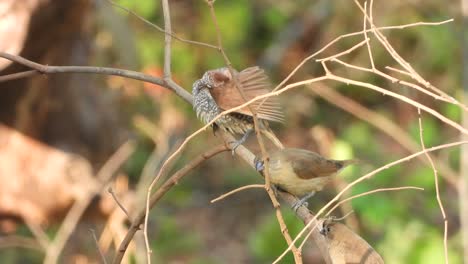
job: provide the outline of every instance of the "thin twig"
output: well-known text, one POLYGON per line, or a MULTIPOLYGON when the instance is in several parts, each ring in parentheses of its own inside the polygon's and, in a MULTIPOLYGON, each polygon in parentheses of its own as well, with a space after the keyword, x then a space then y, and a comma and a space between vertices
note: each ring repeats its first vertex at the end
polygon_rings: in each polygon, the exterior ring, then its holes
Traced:
MULTIPOLYGON (((354 2, 362 12, 365 18, 370 24, 372 32, 374 35, 389 53, 393 58, 396 61, 407 71, 411 74, 411 77, 421 84, 430 89, 438 93, 447 99, 452 101, 452 103, 461 107, 466 111, 468 111, 468 107, 457 101, 456 99, 437 88, 432 85, 418 74, 410 64, 401 57, 391 45, 386 38, 375 25, 372 20, 367 14, 363 6, 356 0, 354 2)), ((370 8, 371 10, 373 1, 371 1, 370 8)))
POLYGON ((361 82, 338 76, 330 73, 327 76, 329 79, 338 81, 348 85, 351 84, 372 89, 386 95, 396 98, 409 104, 417 108, 420 108, 443 122, 451 126, 464 134, 468 134, 468 130, 452 120, 449 119, 443 115, 433 109, 426 106, 407 97, 385 89, 369 83, 361 82))
POLYGON ((125 7, 118 4, 111 0, 105 0, 108 2, 112 5, 136 17, 148 25, 154 28, 160 32, 170 36, 175 39, 184 43, 186 43, 194 45, 202 46, 214 49, 218 49, 218 47, 214 45, 207 43, 196 41, 184 39, 185 38, 180 37, 171 31, 169 32, 165 30, 157 25, 147 20, 141 16, 129 9, 125 7))
MULTIPOLYGON (((350 33, 342 35, 337 37, 320 49, 306 58, 302 60, 286 78, 272 90, 275 91, 279 89, 288 81, 289 81, 292 76, 306 63, 313 58, 314 58, 323 52, 331 46, 341 40, 346 38, 360 35, 365 33, 362 31, 350 33)), ((376 29, 380 30, 403 29, 410 27, 421 26, 425 25, 426 26, 430 26, 446 24, 455 21, 452 19, 439 22, 419 22, 402 25, 394 26, 379 27, 376 29)), ((372 29, 366 29, 366 33, 372 32, 372 29)))
POLYGON ((0 82, 3 82, 11 80, 19 79, 33 76, 39 74, 39 72, 35 70, 30 70, 22 72, 21 72, 5 75, 0 76, 0 82))
MULTIPOLYGON (((172 32, 170 12, 169 4, 167 0, 161 0, 163 9, 165 39, 164 52, 164 80, 166 81, 171 80, 171 40, 172 40, 171 36, 172 32)), ((150 185, 147 191, 146 208, 145 218, 144 225, 144 236, 147 253, 147 263, 151 264, 151 250, 148 235, 148 225, 149 211, 150 209, 149 204, 149 200, 151 195, 152 189, 157 181, 153 181, 150 185)))
POLYGON ((104 255, 99 246, 99 243, 95 233, 94 229, 90 229, 90 231, 92 235, 94 241, 98 252, 100 256, 103 263, 106 264, 107 264, 107 261, 104 255))
POLYGON ((248 189, 256 188, 260 188, 264 189, 265 187, 265 185, 263 184, 251 184, 253 185, 248 185, 237 188, 222 195, 210 201, 212 203, 218 202, 219 201, 238 192, 248 189))
POLYGON ((334 206, 327 211, 326 216, 330 215, 337 207, 343 203, 350 201, 354 199, 372 194, 379 192, 399 191, 402 190, 417 190, 424 191, 424 188, 413 186, 403 186, 399 187, 381 188, 365 192, 355 195, 349 197, 340 201, 334 206))
POLYGON ((335 59, 344 55, 350 54, 353 51, 366 44, 368 40, 367 39, 362 41, 357 44, 346 50, 328 57, 317 59, 315 60, 318 62, 327 61, 331 61, 329 60, 335 59))
MULTIPOLYGON (((369 58, 371 65, 372 69, 374 70, 376 69, 373 58, 372 51, 370 44, 370 39, 368 38, 367 31, 366 26, 367 28, 367 22, 364 16, 363 23, 363 28, 364 36, 366 43, 367 48, 368 50, 369 58)), ((367 1, 365 1, 364 4, 364 10, 367 11, 367 1)), ((370 13, 372 13, 372 8, 370 8, 370 13)), ((372 14, 371 17, 372 19, 372 14)))
POLYGON ((41 226, 35 223, 29 218, 25 217, 24 220, 26 224, 38 242, 41 247, 45 250, 49 247, 50 243, 50 240, 45 232, 41 227, 41 226))
POLYGON ((110 193, 114 200, 120 208, 125 214, 129 220, 131 219, 130 216, 128 212, 123 205, 119 200, 114 192, 112 187, 109 187, 108 189, 108 193, 110 193))
MULTIPOLYGON (((444 243, 445 263, 447 264, 449 263, 448 254, 448 246, 447 242, 448 230, 448 220, 446 216, 445 210, 440 196, 438 173, 430 154, 426 152, 425 155, 427 158, 429 162, 434 173, 434 181, 436 192, 436 197, 441 213, 444 223, 444 243)), ((418 109, 418 115, 419 133, 421 146, 423 150, 426 148, 424 142, 423 131, 421 113, 420 109, 418 109)))

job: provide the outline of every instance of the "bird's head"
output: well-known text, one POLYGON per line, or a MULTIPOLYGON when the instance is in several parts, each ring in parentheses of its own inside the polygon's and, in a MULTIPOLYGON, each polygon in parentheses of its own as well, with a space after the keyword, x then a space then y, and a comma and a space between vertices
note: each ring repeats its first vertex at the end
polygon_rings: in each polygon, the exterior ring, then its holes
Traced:
POLYGON ((216 88, 220 87, 224 85, 232 80, 232 76, 228 68, 227 67, 223 67, 218 69, 207 71, 203 76, 201 80, 205 84, 207 88, 216 88))

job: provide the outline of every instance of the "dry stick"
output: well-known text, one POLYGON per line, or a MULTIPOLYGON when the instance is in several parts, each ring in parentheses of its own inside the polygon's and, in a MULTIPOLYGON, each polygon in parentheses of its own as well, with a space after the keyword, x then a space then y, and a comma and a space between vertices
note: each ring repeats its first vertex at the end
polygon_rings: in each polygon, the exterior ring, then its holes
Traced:
MULTIPOLYGON (((411 152, 415 152, 419 150, 419 145, 415 143, 408 133, 389 119, 382 115, 363 106, 350 98, 344 96, 332 89, 324 85, 317 84, 313 86, 309 85, 310 91, 320 96, 327 101, 335 106, 344 110, 362 120, 370 124, 376 128, 379 129, 409 151, 411 152)), ((458 174, 445 164, 445 162, 440 161, 438 162, 443 178, 457 191, 459 191, 458 184, 458 174)), ((428 164, 428 160, 420 156, 420 160, 428 164)))
POLYGON ((170 31, 165 30, 153 23, 147 20, 141 16, 129 9, 125 7, 118 4, 111 0, 105 0, 108 2, 112 5, 136 17, 148 25, 154 28, 160 32, 165 34, 166 36, 168 35, 173 38, 184 43, 188 43, 189 44, 202 46, 214 49, 218 49, 218 47, 217 46, 202 42, 190 40, 185 39, 170 31))
POLYGON ((215 203, 236 193, 247 189, 260 188, 264 189, 266 185, 262 184, 251 184, 253 185, 248 185, 237 188, 222 195, 210 201, 211 203, 215 203))
MULTIPOLYGON (((172 39, 170 34, 172 34, 171 24, 170 13, 169 5, 167 0, 162 0, 163 13, 164 19, 165 34, 164 57, 164 80, 166 81, 171 80, 171 41, 172 39)), ((157 182, 153 181, 150 185, 147 191, 146 206, 146 214, 144 224, 144 236, 147 253, 147 260, 148 264, 151 264, 151 250, 148 237, 148 227, 149 209, 150 211, 149 203, 151 192, 157 182)))
MULTIPOLYGON (((216 155, 229 149, 224 143, 220 145, 216 146, 198 156, 192 160, 181 169, 172 175, 151 197, 149 203, 152 209, 158 201, 175 185, 185 176, 195 168, 203 162, 216 155)), ((132 239, 134 235, 139 229, 145 218, 147 212, 146 207, 138 211, 137 215, 132 222, 127 234, 124 239, 121 243, 116 254, 112 263, 116 264, 120 263, 124 255, 126 250, 132 239)))
POLYGON ((347 84, 352 84, 358 86, 369 88, 376 91, 381 92, 382 94, 391 96, 407 103, 421 109, 437 118, 443 122, 451 126, 464 134, 468 134, 468 130, 452 120, 447 118, 443 115, 433 109, 426 106, 420 103, 409 98, 393 92, 382 88, 378 86, 370 84, 371 83, 366 83, 345 78, 333 74, 326 68, 327 73, 326 75, 328 79, 333 80, 347 84))
POLYGON ((100 184, 90 186, 90 188, 84 197, 76 201, 75 203, 69 211, 57 233, 56 237, 51 243, 49 247, 46 251, 46 254, 44 262, 46 264, 53 264, 57 263, 60 254, 63 250, 66 243, 76 226, 79 220, 91 201, 93 197, 102 191, 104 187, 111 179, 114 174, 118 169, 128 158, 133 153, 134 147, 132 141, 127 141, 112 155, 102 167, 97 174, 97 179, 100 184))
POLYGON ((90 231, 91 233, 96 246, 99 254, 101 258, 102 262, 102 263, 107 264, 107 261, 104 255, 99 246, 99 243, 95 233, 94 229, 90 229, 90 231))
POLYGON ((28 70, 30 71, 25 71, 11 74, 5 75, 0 76, 0 82, 4 82, 7 81, 12 80, 29 77, 33 76, 38 74, 39 72, 35 70, 28 70))
POLYGON ((329 60, 335 59, 344 55, 346 55, 350 53, 360 47, 366 44, 368 40, 364 40, 359 43, 344 51, 328 57, 317 59, 315 60, 318 62, 327 61, 331 61, 329 60))
MULTIPOLYGON (((311 55, 301 61, 286 78, 275 87, 273 91, 280 89, 302 66, 310 60, 318 55, 323 52, 331 46, 342 39, 363 34, 369 32, 373 32, 373 29, 367 29, 369 30, 355 32, 342 35, 339 36, 311 55)), ((430 26, 446 24, 446 23, 453 22, 453 19, 443 21, 439 22, 419 22, 402 25, 396 26, 392 26, 380 27, 376 28, 379 30, 402 29, 406 29, 404 28, 419 26, 423 25, 430 26)), ((260 103, 259 107, 267 100, 265 99, 260 103)))
MULTIPOLYGON (((363 28, 364 36, 366 43, 366 45, 368 50, 369 58, 371 65, 372 69, 374 70, 376 69, 373 58, 372 51, 370 44, 370 40, 368 37, 366 30, 367 24, 365 16, 363 19, 363 28)), ((367 1, 365 1, 364 4, 364 10, 367 11, 367 1)), ((370 11, 372 15, 372 7, 370 10, 370 11)), ((373 16, 371 15, 370 15, 371 17, 373 16)))
MULTIPOLYGON (((444 243, 445 263, 447 264, 449 263, 448 256, 448 247, 447 243, 448 227, 448 220, 446 216, 445 210, 442 202, 440 196, 438 173, 434 163, 431 157, 428 153, 424 153, 429 161, 431 166, 434 173, 434 180, 436 192, 436 197, 444 222, 444 243)), ((421 146, 424 151, 425 148, 425 144, 424 142, 423 131, 421 113, 420 109, 418 109, 418 113, 419 117, 418 119, 419 127, 419 133, 421 146)))
MULTIPOLYGON (((354 0, 355 3, 363 13, 365 17, 369 21, 373 33, 379 41, 394 59, 396 61, 407 71, 411 74, 411 77, 426 87, 431 89, 452 102, 454 104, 460 107, 466 111, 468 111, 468 107, 459 102, 454 98, 437 88, 432 85, 423 78, 413 69, 411 65, 400 56, 391 45, 386 38, 377 28, 373 22, 372 18, 368 16, 365 10, 360 3, 356 0, 354 0)), ((373 0, 370 0, 370 10, 372 10, 373 0)))
POLYGON ((41 226, 35 223, 28 218, 24 218, 24 220, 26 224, 38 242, 41 247, 45 250, 47 249, 50 243, 50 240, 45 232, 41 227, 41 226))
MULTIPOLYGON (((342 35, 337 37, 319 50, 301 61, 294 69, 281 83, 277 85, 273 91, 280 89, 304 64, 324 51, 337 42, 343 39, 350 37, 360 35, 365 33, 362 31, 350 33, 342 35)), ((436 25, 440 25, 454 21, 451 19, 443 21, 439 22, 419 22, 408 24, 397 26, 378 27, 377 29, 380 30, 401 29, 405 29, 405 28, 418 26, 425 25, 429 26, 436 25)), ((364 32, 372 32, 372 29, 369 29, 364 32)))
MULTIPOLYGON (((270 198, 275 209, 277 219, 280 226, 281 232, 286 241, 288 245, 291 245, 292 239, 289 233, 285 222, 280 209, 280 205, 273 191, 270 186, 269 163, 269 158, 265 148, 263 140, 259 126, 256 111, 255 112, 249 104, 248 108, 252 113, 254 124, 254 128, 259 145, 261 150, 262 158, 264 160, 265 172, 265 188, 270 198)), ((218 47, 225 61, 232 76, 236 76, 232 68, 232 65, 228 57, 223 48, 221 35, 221 31, 217 20, 213 4, 214 4, 214 0, 207 0, 211 15, 217 34, 218 47)), ((302 264, 302 259, 301 252, 296 249, 295 245, 292 245, 292 252, 294 257, 295 263, 302 264)), ((244 101, 247 101, 242 88, 236 77, 233 78, 235 85, 241 96, 244 101)))
POLYGON ((114 200, 123 212, 124 212, 128 219, 132 219, 131 218, 128 212, 123 205, 116 196, 116 195, 113 190, 111 186, 110 188, 109 186, 108 191, 110 193, 114 200))
POLYGON ((411 77, 411 74, 403 70, 402 70, 389 66, 384 67, 389 70, 394 71, 403 75, 408 76, 406 77, 411 77))
POLYGON ((427 95, 432 97, 437 100, 446 101, 444 102, 452 103, 452 101, 447 99, 446 98, 436 94, 418 85, 398 79, 391 76, 385 73, 384 73, 377 69, 372 69, 358 66, 347 63, 338 59, 335 58, 330 61, 336 62, 346 67, 357 70, 374 73, 386 79, 387 79, 393 83, 397 83, 403 85, 413 88, 427 95))
MULTIPOLYGON (((373 8, 373 0, 370 0, 369 19, 366 15, 366 9, 364 6, 364 24, 368 18, 370 23, 374 34, 379 34, 379 36, 376 36, 384 47, 400 65, 407 69, 409 77, 415 79, 420 83, 424 85, 441 94, 441 96, 434 96, 434 98, 455 104, 467 111, 468 109, 467 107, 456 100, 452 97, 431 85, 426 81, 412 68, 410 64, 403 60, 403 59, 393 48, 383 35, 377 30, 375 30, 375 25, 373 22, 373 14, 372 16, 373 8)), ((372 68, 376 73, 389 79, 386 74, 384 74, 375 68, 372 56, 369 45, 369 53, 372 64, 372 68)), ((409 85, 406 81, 401 83, 403 84, 421 91, 428 93, 429 91, 419 86, 413 84, 409 85)))
MULTIPOLYGON (((364 175, 350 183, 347 187, 342 190, 330 201, 318 211, 312 220, 315 220, 327 210, 333 203, 337 202, 344 193, 357 184, 361 182, 370 178, 380 172, 387 169, 399 164, 413 159, 414 158, 426 153, 431 152, 442 149, 468 144, 468 141, 456 141, 458 142, 449 143, 440 145, 433 147, 417 152, 395 161, 387 164, 365 175, 364 175)), ((296 242, 299 238, 303 236, 307 229, 311 228, 312 222, 304 227, 299 233, 296 237, 293 242, 296 242)), ((289 247, 272 263, 278 263, 291 248, 289 247)), ((304 239, 308 238, 311 232, 309 232, 304 239)))

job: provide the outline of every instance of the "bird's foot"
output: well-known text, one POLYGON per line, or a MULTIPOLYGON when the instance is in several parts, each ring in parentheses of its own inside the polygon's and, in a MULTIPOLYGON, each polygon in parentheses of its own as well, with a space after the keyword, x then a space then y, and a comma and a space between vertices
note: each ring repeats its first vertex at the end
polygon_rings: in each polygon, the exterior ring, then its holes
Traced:
POLYGON ((261 172, 264 170, 264 162, 262 160, 258 159, 256 160, 255 161, 255 167, 256 171, 261 172))
POLYGON ((299 209, 299 207, 303 206, 308 207, 308 205, 307 200, 312 197, 315 193, 314 191, 310 193, 303 197, 297 201, 291 206, 295 213, 299 209))
POLYGON ((244 143, 242 140, 242 139, 239 140, 229 142, 230 146, 231 144, 231 150, 233 157, 235 153, 235 151, 238 147, 244 143))
POLYGON ((304 201, 303 202, 301 198, 300 200, 296 201, 292 206, 293 211, 296 212, 297 212, 298 209, 302 206, 308 207, 308 202, 304 201))
POLYGON ((234 141, 230 142, 230 143, 232 146, 232 155, 236 154, 235 153, 235 150, 246 141, 249 136, 253 131, 253 129, 248 129, 242 137, 241 139, 234 141))

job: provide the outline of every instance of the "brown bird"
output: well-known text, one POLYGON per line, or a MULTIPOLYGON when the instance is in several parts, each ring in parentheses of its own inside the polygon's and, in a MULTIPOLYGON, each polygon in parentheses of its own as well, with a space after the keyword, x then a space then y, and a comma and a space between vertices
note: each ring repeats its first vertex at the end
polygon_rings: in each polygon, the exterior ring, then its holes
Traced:
MULTIPOLYGON (((270 92, 270 84, 266 75, 263 70, 258 67, 251 67, 239 72, 235 71, 233 76, 227 67, 207 71, 202 78, 194 82, 192 93, 194 97, 193 107, 198 117, 205 123, 209 123, 219 114, 224 111, 241 105, 257 96, 270 92), (237 88, 234 78, 236 78, 245 97, 244 99, 237 88)), ((264 134, 276 144, 282 147, 278 139, 264 132, 266 131, 272 133, 268 125, 268 121, 282 122, 284 120, 280 105, 276 98, 270 97, 266 100, 259 100, 251 104, 250 107, 244 107, 236 111, 225 115, 216 120, 213 126, 215 132, 218 127, 232 134, 243 134, 243 137, 235 143, 233 150, 244 142, 250 133, 254 130, 253 115, 251 109, 256 111, 260 127, 264 134)))
MULTIPOLYGON (((272 184, 289 193, 301 198, 292 208, 296 210, 318 191, 320 191, 331 181, 331 177, 337 174, 348 165, 360 162, 356 160, 334 160, 328 159, 314 152, 302 149, 290 148, 286 148, 270 154, 269 161, 269 170, 270 180, 272 184)), ((256 170, 263 174, 264 164, 260 157, 256 157, 254 163, 256 170)))

